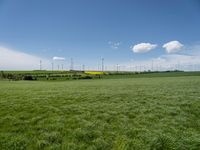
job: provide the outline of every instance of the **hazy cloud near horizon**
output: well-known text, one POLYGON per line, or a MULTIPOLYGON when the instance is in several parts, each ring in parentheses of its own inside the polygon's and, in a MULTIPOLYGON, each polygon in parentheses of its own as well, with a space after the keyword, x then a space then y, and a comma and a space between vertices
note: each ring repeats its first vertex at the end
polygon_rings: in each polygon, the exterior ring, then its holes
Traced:
POLYGON ((141 70, 151 70, 152 68, 152 63, 153 65, 154 70, 170 70, 181 69, 189 71, 200 68, 200 55, 195 55, 177 54, 166 54, 158 57, 153 58, 144 60, 131 60, 130 62, 119 64, 122 66, 126 66, 127 68, 125 69, 129 70, 134 69, 134 71, 137 67, 137 72, 141 67, 141 70))
POLYGON ((4 47, 0 47, 0 69, 7 70, 32 70, 39 69, 40 60, 42 60, 42 68, 44 69, 49 68, 50 61, 47 59, 32 55, 22 52, 18 51, 8 48, 4 47))

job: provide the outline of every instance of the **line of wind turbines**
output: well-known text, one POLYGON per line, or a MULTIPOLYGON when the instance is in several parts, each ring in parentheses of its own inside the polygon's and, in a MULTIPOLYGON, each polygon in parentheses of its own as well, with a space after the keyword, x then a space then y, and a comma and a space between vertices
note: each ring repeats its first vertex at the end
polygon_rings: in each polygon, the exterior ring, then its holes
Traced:
MULTIPOLYGON (((82 70, 80 71, 90 70, 90 68, 88 65, 87 68, 85 64, 83 64, 78 66, 78 69, 77 66, 74 65, 74 60, 72 57, 70 60, 70 65, 68 70, 82 70)), ((68 69, 64 69, 64 64, 66 63, 62 60, 63 61, 58 61, 62 63, 57 63, 54 61, 52 61, 51 65, 51 69, 52 71, 57 70, 66 70, 68 69)), ((104 62, 104 58, 101 58, 101 67, 98 63, 98 69, 96 70, 100 71, 105 71, 104 62)), ((40 60, 39 65, 39 70, 43 70, 42 60, 40 60)), ((95 70, 97 69, 93 69, 95 70)))
MULTIPOLYGON (((145 65, 134 65, 133 63, 130 65, 122 65, 118 64, 114 65, 105 65, 105 59, 103 58, 101 58, 101 62, 95 67, 86 66, 85 64, 77 65, 75 65, 74 60, 72 57, 70 60, 70 63, 67 70, 67 67, 64 67, 64 64, 67 64, 63 61, 53 61, 51 64, 51 70, 54 71, 62 71, 69 70, 84 71, 88 70, 93 71, 114 71, 118 72, 123 71, 137 72, 152 71, 170 71, 177 70, 182 71, 180 70, 191 71, 200 71, 200 64, 182 64, 179 62, 178 62, 175 64, 169 64, 167 65, 156 63, 156 65, 152 59, 151 64, 145 65)), ((39 66, 39 70, 43 70, 42 60, 40 60, 39 66)))

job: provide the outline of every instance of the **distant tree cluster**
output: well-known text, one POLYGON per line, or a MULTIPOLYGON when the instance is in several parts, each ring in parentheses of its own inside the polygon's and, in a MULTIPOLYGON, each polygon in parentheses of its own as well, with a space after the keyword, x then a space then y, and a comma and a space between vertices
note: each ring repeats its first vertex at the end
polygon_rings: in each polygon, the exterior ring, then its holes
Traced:
POLYGON ((11 73, 6 73, 3 71, 1 71, 0 74, 0 79, 16 80, 33 80, 33 77, 30 75, 26 75, 11 73))
POLYGON ((77 72, 73 73, 68 73, 64 74, 60 73, 40 73, 42 74, 38 73, 18 73, 12 72, 12 73, 4 71, 0 71, 0 79, 9 80, 16 80, 14 81, 19 80, 73 80, 84 79, 88 79, 99 78, 99 76, 82 74, 78 74, 77 72))

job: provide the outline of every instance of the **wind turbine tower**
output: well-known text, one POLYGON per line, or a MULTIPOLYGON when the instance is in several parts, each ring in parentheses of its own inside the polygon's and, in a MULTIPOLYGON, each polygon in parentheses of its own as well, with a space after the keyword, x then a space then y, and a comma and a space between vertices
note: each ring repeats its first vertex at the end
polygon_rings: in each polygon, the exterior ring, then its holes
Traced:
POLYGON ((74 65, 73 58, 71 58, 70 70, 73 70, 74 69, 74 65))
POLYGON ((40 70, 42 70, 42 60, 40 60, 40 70))
POLYGON ((52 72, 54 69, 54 63, 52 61, 52 72))
POLYGON ((104 71, 104 58, 101 59, 102 63, 102 71, 104 71))

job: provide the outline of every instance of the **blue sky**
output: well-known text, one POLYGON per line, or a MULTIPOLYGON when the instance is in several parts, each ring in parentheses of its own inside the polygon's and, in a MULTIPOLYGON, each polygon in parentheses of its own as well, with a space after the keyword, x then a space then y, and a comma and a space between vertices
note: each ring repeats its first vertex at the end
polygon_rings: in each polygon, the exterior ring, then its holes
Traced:
MULTIPOLYGON (((147 64, 151 59, 165 59, 174 56, 185 56, 190 55, 195 56, 199 49, 200 35, 200 0, 165 0, 167 1, 156 0, 68 0, 0 0, 0 64, 0 69, 28 69, 28 66, 24 67, 22 62, 32 60, 29 57, 33 56, 32 64, 33 62, 37 68, 38 63, 34 62, 38 59, 43 59, 45 63, 44 68, 49 69, 49 64, 54 56, 65 58, 65 66, 69 65, 71 56, 76 64, 85 64, 89 66, 96 66, 100 61, 101 57, 105 58, 105 64, 109 65, 122 64, 126 65, 133 61, 136 63, 142 62, 147 64), (163 45, 171 41, 178 41, 182 46, 172 54, 167 52, 163 45), (134 52, 132 47, 140 43, 153 44, 157 46, 145 52, 134 52), (23 55, 23 57, 18 57, 18 54, 23 55), (18 61, 23 61, 17 66, 18 61)), ((187 58, 187 64, 191 60, 187 58)), ((193 62, 198 64, 200 62, 193 62)))

